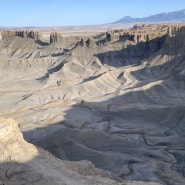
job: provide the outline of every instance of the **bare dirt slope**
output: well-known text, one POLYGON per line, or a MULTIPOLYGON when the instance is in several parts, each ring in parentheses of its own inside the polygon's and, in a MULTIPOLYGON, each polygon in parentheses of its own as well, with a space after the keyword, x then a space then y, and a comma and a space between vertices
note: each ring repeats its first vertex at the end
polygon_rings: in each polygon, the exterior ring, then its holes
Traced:
POLYGON ((23 38, 19 33, 2 33, 3 38, 0 44, 0 115, 4 117, 12 117, 17 121, 26 140, 42 147, 61 159, 76 161, 87 159, 92 162, 96 167, 108 170, 127 180, 149 181, 172 185, 181 185, 185 183, 184 161, 185 149, 184 137, 185 111, 185 83, 184 79, 185 73, 185 51, 185 27, 181 25, 137 25, 133 29, 110 31, 96 35, 92 38, 66 38, 57 42, 47 43, 42 40, 35 40, 35 37, 28 35, 23 38))

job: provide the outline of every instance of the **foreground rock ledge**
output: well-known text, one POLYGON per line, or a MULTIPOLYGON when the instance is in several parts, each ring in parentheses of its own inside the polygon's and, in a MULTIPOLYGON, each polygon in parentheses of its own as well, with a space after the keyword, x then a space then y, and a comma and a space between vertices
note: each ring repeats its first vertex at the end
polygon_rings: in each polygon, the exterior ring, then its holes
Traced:
POLYGON ((57 159, 53 156, 47 152, 28 143, 23 139, 22 135, 19 130, 17 125, 13 119, 0 118, 0 184, 17 185, 24 184, 31 185, 35 184, 39 185, 43 184, 48 185, 54 184, 59 185, 94 185, 92 184, 103 185, 159 185, 158 183, 132 182, 125 182, 118 177, 108 172, 94 168, 93 164, 87 161, 73 162, 62 161, 57 159))

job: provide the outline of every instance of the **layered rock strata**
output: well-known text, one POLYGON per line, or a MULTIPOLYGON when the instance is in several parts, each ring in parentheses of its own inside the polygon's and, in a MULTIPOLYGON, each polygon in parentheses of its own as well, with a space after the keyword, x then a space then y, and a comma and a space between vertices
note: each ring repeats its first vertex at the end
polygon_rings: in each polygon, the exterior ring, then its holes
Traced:
POLYGON ((33 30, 4 30, 3 32, 2 30, 1 36, 2 34, 2 39, 5 39, 6 38, 18 36, 24 38, 30 38, 36 40, 40 40, 42 37, 41 32, 33 30))
POLYGON ((50 44, 56 42, 61 42, 62 40, 62 35, 61 37, 60 33, 56 32, 52 32, 50 35, 50 44))

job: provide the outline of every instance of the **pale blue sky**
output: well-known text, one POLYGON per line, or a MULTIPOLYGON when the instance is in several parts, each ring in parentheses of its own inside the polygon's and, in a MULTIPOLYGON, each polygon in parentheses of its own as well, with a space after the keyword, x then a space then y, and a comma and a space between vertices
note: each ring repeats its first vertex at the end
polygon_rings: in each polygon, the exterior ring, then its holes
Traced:
POLYGON ((147 16, 158 13, 165 12, 174 11, 178 10, 185 9, 185 0, 0 0, 0 26, 62 26, 85 25, 91 25, 108 23, 116 21, 121 18, 128 15, 134 17, 142 17, 147 16))

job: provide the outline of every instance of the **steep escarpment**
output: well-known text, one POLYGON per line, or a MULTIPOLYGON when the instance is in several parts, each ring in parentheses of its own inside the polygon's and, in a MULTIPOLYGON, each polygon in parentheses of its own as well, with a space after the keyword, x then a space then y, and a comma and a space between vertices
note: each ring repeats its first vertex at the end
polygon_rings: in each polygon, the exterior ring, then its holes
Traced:
POLYGON ((161 24, 157 25, 147 24, 149 25, 143 24, 137 24, 131 29, 125 30, 127 29, 114 30, 108 31, 106 34, 106 41, 109 42, 121 41, 123 42, 127 40, 134 42, 132 43, 134 44, 145 43, 147 46, 150 42, 155 41, 156 43, 156 50, 160 49, 161 48, 166 44, 166 46, 171 47, 184 47, 184 39, 185 29, 184 25, 181 24, 177 25, 165 25, 161 24))
POLYGON ((166 45, 167 45, 171 48, 176 48, 176 49, 178 48, 179 49, 185 46, 185 27, 179 26, 172 26, 168 28, 168 30, 166 38, 166 45))
POLYGON ((41 40, 41 32, 33 30, 17 30, 13 31, 9 30, 4 30, 3 32, 2 30, 1 36, 2 34, 2 39, 6 39, 6 38, 18 36, 24 38, 30 38, 36 40, 41 40))
POLYGON ((142 42, 148 42, 152 40, 157 38, 158 39, 163 36, 167 33, 168 27, 167 25, 148 25, 144 24, 138 25, 140 24, 136 25, 131 29, 127 29, 113 30, 109 31, 106 33, 106 37, 108 42, 113 41, 120 40, 124 41, 125 40, 130 40, 137 44, 137 43, 142 42))
POLYGON ((51 33, 50 34, 50 44, 54 42, 61 42, 62 40, 62 38, 60 34, 61 33, 53 32, 51 33))

